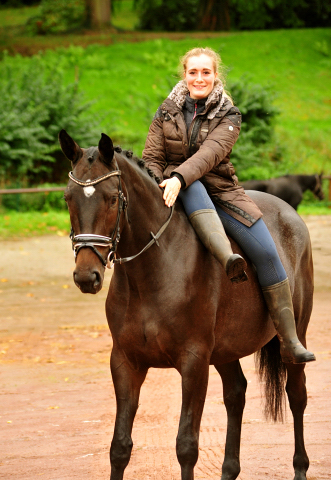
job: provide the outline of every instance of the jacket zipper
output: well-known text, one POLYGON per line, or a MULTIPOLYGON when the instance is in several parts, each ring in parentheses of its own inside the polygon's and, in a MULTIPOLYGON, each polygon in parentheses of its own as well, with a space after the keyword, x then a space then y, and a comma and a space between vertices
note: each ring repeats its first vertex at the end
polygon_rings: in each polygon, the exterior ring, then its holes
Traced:
POLYGON ((195 109, 194 114, 192 120, 192 122, 195 118, 197 113, 197 103, 195 103, 195 109))
POLYGON ((192 142, 196 142, 197 137, 201 123, 201 118, 200 118, 196 116, 192 121, 190 128, 191 131, 190 132, 189 140, 188 144, 189 150, 190 155, 192 155, 191 148, 192 150, 192 142))

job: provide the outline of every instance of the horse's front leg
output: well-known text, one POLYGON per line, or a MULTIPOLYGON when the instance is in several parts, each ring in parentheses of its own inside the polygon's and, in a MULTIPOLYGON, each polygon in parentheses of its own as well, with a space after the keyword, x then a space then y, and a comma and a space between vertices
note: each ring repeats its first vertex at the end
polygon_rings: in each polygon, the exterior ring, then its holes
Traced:
POLYGON ((181 467, 181 480, 194 480, 194 467, 198 459, 199 437, 200 424, 207 390, 209 371, 209 356, 207 359, 205 352, 199 352, 192 349, 192 351, 186 351, 184 358, 182 358, 181 366, 179 370, 182 377, 182 406, 178 433, 176 443, 176 449, 177 457, 181 467))
POLYGON ((296 365, 290 364, 286 364, 288 374, 286 386, 286 390, 293 417, 294 423, 295 453, 294 451, 293 463, 295 474, 294 480, 306 480, 306 473, 309 467, 309 460, 305 449, 304 438, 303 416, 307 403, 307 395, 304 369, 306 364, 300 364, 296 365))
POLYGON ((235 480, 238 476, 240 472, 240 447, 242 420, 243 412, 245 404, 245 395, 247 386, 247 382, 241 368, 239 360, 227 364, 219 365, 214 365, 221 376, 223 384, 223 394, 224 402, 227 412, 227 430, 224 461, 222 467, 222 475, 221 480, 235 480))
POLYGON ((113 348, 111 358, 111 372, 115 391, 117 406, 116 418, 114 432, 110 450, 111 473, 110 480, 123 480, 124 471, 129 462, 133 444, 131 436, 133 423, 138 406, 140 390, 147 373, 147 369, 141 370, 133 370, 128 363, 124 355, 113 348))

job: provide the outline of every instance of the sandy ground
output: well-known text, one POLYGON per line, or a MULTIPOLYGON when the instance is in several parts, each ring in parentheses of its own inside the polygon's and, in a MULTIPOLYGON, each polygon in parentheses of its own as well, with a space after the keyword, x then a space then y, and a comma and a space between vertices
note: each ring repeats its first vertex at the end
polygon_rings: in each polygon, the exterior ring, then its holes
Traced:
MULTIPOLYGON (((112 341, 105 320, 104 305, 111 274, 108 270, 104 289, 96 296, 84 295, 73 285, 72 274, 74 263, 69 239, 57 236, 0 242, 0 305, 1 311, 0 342, 0 475, 0 479, 30 480, 40 478, 51 480, 105 480, 109 478, 108 452, 115 418, 115 400, 109 368, 109 355, 112 341)), ((331 217, 305 217, 312 239, 316 290, 313 314, 308 332, 308 345, 319 359, 306 367, 309 401, 305 417, 306 448, 311 462, 307 480, 331 479, 331 272, 331 217)), ((132 458, 125 474, 125 480, 179 480, 180 472, 175 453, 175 441, 180 410, 180 377, 176 371, 151 369, 142 390, 140 404, 133 431, 134 447, 132 458)), ((242 469, 239 479, 246 480, 270 478, 274 480, 292 479, 293 429, 290 411, 284 424, 268 424, 263 417, 260 392, 252 356, 242 360, 243 369, 249 383, 242 435, 241 461, 242 469)), ((219 480, 224 451, 226 420, 221 381, 215 370, 211 367, 209 388, 201 428, 199 460, 195 470, 195 478, 219 480)))

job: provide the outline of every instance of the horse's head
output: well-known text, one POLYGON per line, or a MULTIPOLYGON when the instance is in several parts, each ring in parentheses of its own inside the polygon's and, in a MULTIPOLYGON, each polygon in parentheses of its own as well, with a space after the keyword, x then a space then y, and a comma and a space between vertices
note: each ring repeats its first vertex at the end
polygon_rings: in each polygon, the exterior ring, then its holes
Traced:
POLYGON ((65 191, 65 198, 69 211, 72 229, 71 237, 76 258, 76 265, 73 275, 75 283, 83 293, 97 293, 102 287, 104 276, 104 269, 111 256, 116 248, 123 222, 123 212, 126 206, 125 187, 121 181, 121 173, 117 167, 113 145, 111 140, 107 135, 102 134, 98 147, 82 148, 69 136, 65 130, 60 130, 59 139, 62 151, 72 164, 72 171, 69 175, 70 180, 65 191))

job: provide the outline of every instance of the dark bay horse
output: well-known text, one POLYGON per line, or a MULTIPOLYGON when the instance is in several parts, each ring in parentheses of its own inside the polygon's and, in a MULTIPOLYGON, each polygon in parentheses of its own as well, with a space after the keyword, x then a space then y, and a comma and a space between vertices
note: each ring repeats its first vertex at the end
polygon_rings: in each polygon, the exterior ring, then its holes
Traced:
MULTIPOLYGON (((228 418, 225 452, 221 480, 235 480, 240 472, 239 456, 241 428, 247 383, 239 363, 239 359, 258 351, 260 373, 265 385, 266 411, 274 421, 281 418, 285 386, 294 421, 295 447, 293 462, 296 480, 305 480, 309 462, 304 443, 303 416, 307 401, 304 364, 282 364, 279 352, 279 343, 265 305, 253 266, 248 262, 248 281, 236 286, 230 282, 217 260, 204 248, 189 223, 180 202, 171 210, 165 206, 160 188, 150 172, 129 152, 114 149, 110 138, 102 133, 98 147, 80 148, 63 129, 59 136, 63 152, 73 164, 65 194, 73 230, 71 236, 76 255, 74 281, 83 293, 97 293, 102 287, 105 264, 115 262, 106 305, 106 313, 113 340, 111 356, 111 369, 117 404, 115 427, 110 450, 111 480, 122 480, 133 446, 131 435, 141 388, 149 368, 175 368, 180 372, 182 380, 182 406, 176 448, 182 480, 194 480, 194 467, 198 458, 199 429, 205 400, 210 365, 214 366, 222 378, 224 401, 228 418)), ((264 218, 274 238, 291 284, 298 335, 303 345, 312 308, 313 274, 311 247, 307 228, 295 211, 279 199, 260 192, 250 192, 251 196, 264 212, 264 218)), ((243 254, 236 244, 232 243, 234 251, 243 254)))
POLYGON ((269 179, 267 180, 251 180, 241 183, 245 190, 256 190, 271 194, 280 198, 297 210, 298 206, 302 200, 304 192, 308 190, 312 191, 316 198, 323 201, 324 197, 322 186, 322 174, 315 174, 313 175, 287 175, 269 179))

